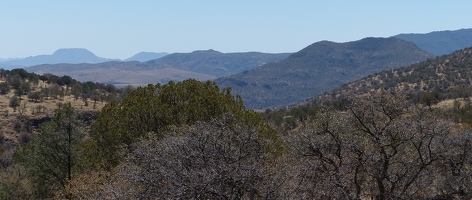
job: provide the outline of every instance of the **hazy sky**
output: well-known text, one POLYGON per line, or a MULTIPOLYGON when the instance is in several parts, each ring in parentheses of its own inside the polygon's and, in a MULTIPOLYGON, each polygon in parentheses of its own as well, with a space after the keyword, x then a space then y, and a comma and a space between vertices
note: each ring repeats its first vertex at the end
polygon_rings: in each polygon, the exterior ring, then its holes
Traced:
POLYGON ((367 37, 387 37, 401 33, 423 33, 442 30, 455 30, 463 28, 472 28, 472 1, 445 0, 389 0, 360 0, 356 1, 320 0, 171 0, 164 1, 158 0, 92 0, 69 1, 51 0, 0 0, 0 58, 24 57, 51 53, 60 48, 86 48, 101 57, 125 59, 141 51, 160 52, 190 52, 194 50, 214 49, 223 52, 244 52, 249 51, 272 52, 295 52, 317 41, 326 40, 341 42, 357 40, 367 37))

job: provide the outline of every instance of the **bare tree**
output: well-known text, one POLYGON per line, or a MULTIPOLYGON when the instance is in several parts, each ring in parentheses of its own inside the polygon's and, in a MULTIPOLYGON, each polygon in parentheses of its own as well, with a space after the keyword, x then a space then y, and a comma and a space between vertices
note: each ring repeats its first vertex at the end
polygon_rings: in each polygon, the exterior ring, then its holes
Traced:
POLYGON ((330 198, 353 199, 371 198, 380 199, 403 198, 433 198, 442 194, 443 188, 438 189, 439 185, 431 184, 451 176, 437 170, 437 165, 445 161, 446 153, 458 154, 447 150, 454 147, 452 142, 446 143, 444 142, 452 139, 452 123, 439 119, 429 110, 424 110, 410 105, 402 98, 389 95, 378 95, 354 101, 347 111, 335 111, 331 109, 325 109, 313 124, 302 130, 297 131, 299 140, 293 146, 300 158, 299 168, 301 172, 298 177, 299 181, 299 192, 310 198, 330 198))
MULTIPOLYGON (((160 138, 154 134, 151 134, 131 146, 133 150, 124 162, 115 168, 113 178, 120 180, 129 185, 125 188, 136 188, 140 192, 131 193, 126 189, 121 193, 108 187, 99 193, 103 194, 102 198, 110 198, 123 196, 133 199, 154 199, 158 198, 169 199, 248 199, 277 198, 277 191, 283 181, 274 181, 274 170, 269 170, 270 166, 275 166, 272 161, 273 156, 268 150, 271 142, 260 135, 256 129, 246 129, 243 125, 229 124, 227 120, 207 122, 198 122, 194 125, 170 130, 165 138, 160 138)), ((87 193, 96 194, 94 190, 87 193)), ((87 192, 76 192, 85 195, 87 192)))

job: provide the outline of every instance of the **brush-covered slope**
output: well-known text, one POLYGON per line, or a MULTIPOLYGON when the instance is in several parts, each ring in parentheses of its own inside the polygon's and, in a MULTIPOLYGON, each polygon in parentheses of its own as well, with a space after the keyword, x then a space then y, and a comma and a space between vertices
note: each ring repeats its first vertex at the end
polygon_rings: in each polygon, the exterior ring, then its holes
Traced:
POLYGON ((325 41, 315 43, 279 62, 266 64, 253 70, 244 72, 233 76, 217 79, 216 82, 223 87, 231 87, 236 93, 241 95, 247 107, 252 108, 262 108, 285 105, 296 103, 330 90, 343 84, 357 79, 364 76, 378 72, 384 69, 391 69, 410 65, 427 59, 432 57, 432 55, 418 48, 412 43, 395 38, 366 38, 358 41, 343 43, 337 43, 325 41))
POLYGON ((455 52, 451 54, 439 57, 415 64, 408 67, 404 67, 393 70, 386 70, 366 77, 344 85, 325 94, 314 97, 307 102, 312 103, 319 103, 327 101, 345 99, 349 97, 364 95, 371 93, 376 93, 380 91, 392 93, 402 93, 408 95, 412 98, 419 100, 420 94, 430 93, 434 94, 434 98, 445 99, 464 98, 472 95, 472 48, 468 48, 455 52))

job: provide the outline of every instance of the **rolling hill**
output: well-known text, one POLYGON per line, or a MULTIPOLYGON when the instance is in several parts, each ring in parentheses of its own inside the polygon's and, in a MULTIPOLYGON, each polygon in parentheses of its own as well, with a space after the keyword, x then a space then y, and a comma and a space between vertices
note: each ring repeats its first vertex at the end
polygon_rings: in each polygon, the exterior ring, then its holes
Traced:
POLYGON ((62 76, 67 75, 84 82, 88 81, 121 85, 143 85, 160 82, 165 83, 171 80, 179 81, 191 78, 199 80, 211 80, 221 76, 226 76, 255 68, 265 63, 279 61, 289 56, 289 53, 275 54, 270 54, 254 52, 242 53, 223 53, 212 50, 206 51, 196 51, 189 53, 176 53, 165 56, 159 59, 143 62, 131 61, 127 62, 115 61, 92 64, 85 63, 79 64, 46 64, 33 66, 24 68, 29 72, 33 72, 38 74, 51 73, 62 76))
POLYGON ((178 81, 184 80, 189 78, 193 78, 199 80, 210 80, 216 78, 215 76, 170 68, 164 68, 148 69, 146 64, 137 61, 125 62, 114 61, 110 62, 107 62, 95 64, 52 64, 54 65, 47 64, 34 66, 25 68, 28 72, 33 72, 37 74, 52 73, 59 76, 67 75, 82 82, 90 81, 95 82, 111 84, 114 84, 118 86, 127 85, 141 85, 154 84, 160 82, 165 83, 171 80, 178 81))
POLYGON ((325 101, 340 100, 350 97, 358 96, 375 93, 382 91, 392 93, 402 93, 410 96, 413 100, 418 101, 421 94, 427 93, 431 93, 439 100, 469 97, 472 96, 472 48, 468 48, 446 55, 428 60, 406 67, 399 68, 394 70, 385 70, 346 84, 331 91, 314 97, 307 101, 309 104, 317 104, 325 101))
POLYGON ((452 52, 472 46, 472 29, 459 29, 461 30, 447 31, 437 31, 429 33, 423 34, 400 34, 393 37, 398 38, 415 43, 418 47, 422 49, 435 55, 439 56, 452 53, 452 52))
POLYGON ((270 63, 249 71, 245 71, 235 75, 216 79, 216 82, 223 87, 231 87, 235 93, 240 94, 243 98, 246 106, 250 108, 262 108, 292 104, 305 100, 308 98, 335 88, 343 84, 373 73, 378 72, 384 69, 392 69, 413 64, 433 57, 434 56, 420 49, 412 43, 396 38, 366 38, 358 41, 343 43, 338 43, 326 41, 318 42, 309 46, 281 61, 276 63, 270 63))
POLYGON ((246 70, 250 70, 267 63, 279 61, 288 57, 291 54, 287 53, 274 54, 255 52, 233 53, 222 53, 211 49, 209 50, 202 50, 189 53, 174 53, 156 60, 152 60, 145 63, 152 68, 171 68, 205 74, 209 74, 218 77, 232 75, 246 70))

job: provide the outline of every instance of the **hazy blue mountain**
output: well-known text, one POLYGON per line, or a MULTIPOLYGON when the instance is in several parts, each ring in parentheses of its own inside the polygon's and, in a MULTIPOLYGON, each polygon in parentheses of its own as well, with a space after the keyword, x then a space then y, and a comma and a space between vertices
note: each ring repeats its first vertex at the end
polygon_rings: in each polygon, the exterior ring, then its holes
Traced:
POLYGON ((420 49, 412 43, 396 38, 367 38, 357 41, 342 43, 338 43, 326 41, 317 42, 309 46, 281 61, 276 63, 270 63, 249 71, 226 77, 216 79, 216 82, 222 87, 231 87, 235 93, 241 95, 246 106, 250 108, 263 108, 293 104, 330 90, 343 84, 373 73, 386 69, 391 69, 409 65, 434 57, 434 56, 420 49))
POLYGON ((291 53, 283 53, 275 54, 255 52, 233 53, 222 53, 211 49, 209 50, 204 50, 194 51, 190 53, 174 53, 163 57, 159 59, 146 62, 146 64, 155 68, 172 68, 200 73, 213 75, 217 77, 227 76, 248 70, 250 70, 267 63, 279 61, 288 57, 291 53))
POLYGON ((394 36, 401 39, 415 43, 418 47, 426 51, 438 56, 442 55, 449 54, 455 51, 470 47, 472 47, 472 29, 459 29, 461 30, 447 31, 437 31, 429 33, 423 34, 401 34, 394 36))
POLYGON ((18 60, 18 58, 5 58, 7 59, 3 58, 0 58, 0 62, 10 61, 14 60, 18 60))
POLYGON ((21 59, 17 59, 0 62, 0 67, 7 69, 17 68, 43 64, 48 64, 69 63, 73 64, 80 63, 97 63, 111 61, 114 59, 107 59, 99 57, 94 54, 86 49, 78 48, 69 48, 67 49, 60 49, 56 51, 51 55, 43 55, 33 56, 21 59))
POLYGON ((153 52, 141 52, 137 54, 123 61, 133 61, 146 62, 146 61, 158 59, 164 56, 169 55, 168 53, 164 52, 159 53, 153 52))
POLYGON ((279 61, 291 55, 287 53, 281 54, 270 54, 254 52, 242 53, 223 53, 212 50, 207 51, 195 51, 191 53, 176 53, 165 56, 159 59, 153 60, 146 62, 131 61, 127 62, 117 61, 107 62, 92 64, 88 63, 74 64, 67 63, 38 65, 24 68, 29 72, 34 72, 40 74, 47 73, 51 73, 59 75, 68 75, 80 81, 89 81, 105 83, 124 84, 146 84, 159 82, 164 83, 171 80, 176 81, 192 78, 203 81, 210 80, 223 76, 227 76, 241 72, 245 70, 250 70, 266 63, 279 61))
POLYGON ((73 78, 82 82, 90 81, 95 82, 119 85, 143 85, 161 83, 166 83, 171 80, 176 81, 180 81, 191 78, 204 81, 213 79, 217 77, 214 76, 169 68, 157 69, 150 69, 147 65, 137 61, 124 62, 120 61, 109 61, 111 62, 106 62, 94 64, 83 63, 79 64, 69 64, 65 63, 55 64, 46 64, 33 66, 24 68, 29 72, 33 72, 38 74, 51 73, 61 76, 66 75, 73 77, 73 78))

